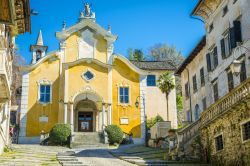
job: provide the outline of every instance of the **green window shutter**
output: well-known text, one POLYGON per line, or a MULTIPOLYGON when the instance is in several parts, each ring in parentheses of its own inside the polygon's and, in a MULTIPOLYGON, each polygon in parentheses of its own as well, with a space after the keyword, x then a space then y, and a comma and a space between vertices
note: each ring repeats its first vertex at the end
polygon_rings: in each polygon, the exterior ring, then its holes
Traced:
POLYGON ((208 72, 210 72, 212 68, 211 67, 211 58, 209 52, 206 56, 207 64, 207 68, 208 72))
POLYGON ((225 49, 225 42, 223 38, 220 42, 221 44, 221 53, 222 59, 225 59, 226 58, 225 49))

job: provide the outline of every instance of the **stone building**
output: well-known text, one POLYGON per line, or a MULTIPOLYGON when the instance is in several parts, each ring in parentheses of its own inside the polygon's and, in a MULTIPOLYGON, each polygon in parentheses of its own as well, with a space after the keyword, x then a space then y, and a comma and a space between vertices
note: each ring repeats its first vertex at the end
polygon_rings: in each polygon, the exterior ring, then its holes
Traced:
MULTIPOLYGON (((103 141, 99 139, 94 143, 95 138, 102 135, 105 126, 112 124, 119 125, 124 133, 133 134, 134 143, 144 143, 145 135, 145 124, 146 114, 153 116, 153 112, 158 112, 164 116, 167 121, 167 113, 160 112, 161 108, 165 112, 166 102, 163 98, 163 94, 155 87, 157 77, 162 71, 159 67, 154 70, 145 69, 138 64, 132 63, 123 56, 113 53, 115 43, 117 39, 117 35, 112 34, 111 28, 105 29, 96 22, 95 13, 91 11, 89 5, 85 3, 85 10, 80 14, 79 21, 74 25, 68 27, 64 24, 63 29, 55 34, 60 42, 60 50, 47 53, 47 47, 43 41, 42 34, 40 31, 36 44, 30 46, 33 59, 31 64, 22 68, 23 74, 21 108, 19 141, 23 143, 38 143, 41 131, 48 133, 55 124, 60 123, 70 124, 73 133, 72 146, 80 146, 86 144, 97 144, 103 141), (157 101, 159 105, 155 110, 153 104, 158 96, 156 95, 161 95, 161 102, 157 101), (152 91, 147 91, 150 87, 152 91)), ((174 115, 170 115, 170 120, 173 128, 177 128, 176 107, 174 89, 170 96, 171 110, 174 115)), ((171 70, 173 73, 173 67, 169 64, 164 71, 171 70)))
POLYGON ((217 1, 207 0, 200 0, 191 14, 195 17, 198 17, 204 21, 206 32, 206 42, 202 49, 199 49, 198 53, 191 54, 176 72, 181 75, 182 79, 183 92, 184 96, 183 101, 186 112, 186 120, 192 123, 179 132, 179 136, 180 146, 186 147, 189 142, 199 134, 201 139, 204 157, 214 163, 218 163, 224 165, 247 165, 250 161, 250 92, 250 23, 250 1, 246 0, 221 0, 217 1), (190 74, 188 77, 188 70, 191 70, 190 74), (201 72, 201 68, 204 68, 204 72, 201 72), (194 75, 200 75, 197 77, 194 75))
POLYGON ((15 54, 15 35, 22 34, 26 32, 30 32, 30 18, 29 5, 29 1, 23 0, 25 1, 11 0, 2 0, 0 3, 0 62, 0 122, 1 120, 0 127, 0 153, 3 153, 4 146, 8 145, 10 140, 9 137, 9 125, 10 115, 11 103, 11 99, 12 91, 11 93, 12 71, 12 61, 15 54))

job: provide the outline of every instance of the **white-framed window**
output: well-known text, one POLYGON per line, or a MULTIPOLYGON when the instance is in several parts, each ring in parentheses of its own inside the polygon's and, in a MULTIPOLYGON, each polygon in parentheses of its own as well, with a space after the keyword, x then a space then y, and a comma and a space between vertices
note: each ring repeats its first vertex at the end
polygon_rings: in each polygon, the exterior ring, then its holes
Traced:
POLYGON ((127 86, 120 86, 119 89, 119 103, 122 104, 129 104, 130 100, 129 94, 130 92, 129 91, 129 87, 127 86))
POLYGON ((39 81, 38 82, 38 102, 42 104, 48 104, 52 102, 52 82, 51 82, 47 80, 41 80, 39 81))
POLYGON ((42 103, 50 103, 51 101, 51 85, 40 85, 40 95, 39 102, 42 103))

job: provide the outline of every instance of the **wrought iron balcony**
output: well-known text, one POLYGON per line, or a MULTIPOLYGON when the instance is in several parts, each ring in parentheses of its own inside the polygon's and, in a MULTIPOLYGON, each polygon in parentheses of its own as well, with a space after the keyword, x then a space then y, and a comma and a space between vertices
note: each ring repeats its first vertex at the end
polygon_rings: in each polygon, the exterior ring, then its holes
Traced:
POLYGON ((231 110, 239 105, 239 104, 244 102, 245 100, 250 99, 250 78, 249 78, 243 82, 238 86, 227 94, 221 98, 213 104, 201 114, 201 127, 205 126, 214 120, 219 117, 223 114, 231 110))

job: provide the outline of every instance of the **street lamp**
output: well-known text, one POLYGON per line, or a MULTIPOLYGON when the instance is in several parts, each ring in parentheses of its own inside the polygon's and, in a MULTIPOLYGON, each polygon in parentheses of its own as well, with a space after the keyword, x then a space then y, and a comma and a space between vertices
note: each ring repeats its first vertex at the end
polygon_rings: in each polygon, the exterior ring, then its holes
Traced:
POLYGON ((241 68, 242 62, 238 60, 235 59, 237 52, 241 52, 238 54, 242 54, 240 55, 244 54, 242 53, 242 49, 246 49, 245 50, 250 53, 250 50, 246 47, 242 45, 238 44, 238 46, 234 49, 233 54, 233 56, 234 60, 230 66, 230 68, 233 74, 237 76, 241 73, 241 68))
POLYGON ((139 109, 139 99, 141 98, 143 102, 143 106, 144 120, 145 134, 145 144, 147 147, 147 121, 145 107, 145 97, 143 96, 138 96, 136 99, 135 105, 137 109, 138 107, 139 109))
POLYGON ((230 66, 230 68, 232 72, 233 73, 237 76, 240 74, 241 70, 241 68, 242 62, 241 62, 238 60, 234 60, 230 66))

